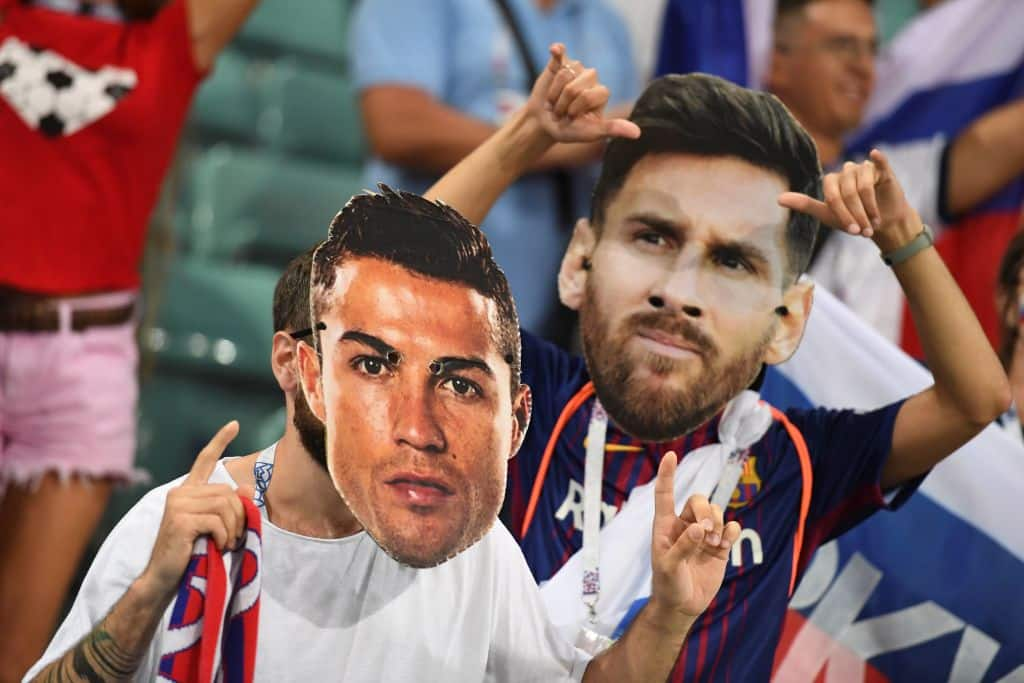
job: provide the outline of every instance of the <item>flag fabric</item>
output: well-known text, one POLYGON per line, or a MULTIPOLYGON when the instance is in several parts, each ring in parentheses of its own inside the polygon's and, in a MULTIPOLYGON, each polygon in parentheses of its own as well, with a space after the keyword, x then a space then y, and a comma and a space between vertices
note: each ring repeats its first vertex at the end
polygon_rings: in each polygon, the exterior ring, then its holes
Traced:
MULTIPOLYGON (((1024 526, 1015 521, 1015 503, 1024 493, 1024 449, 993 425, 938 466, 898 513, 878 514, 819 550, 792 600, 776 662, 775 680, 843 682, 880 681, 1024 681, 1024 526)), ((932 383, 928 371, 865 325, 825 291, 818 290, 805 337, 795 357, 771 374, 761 395, 776 406, 834 406, 869 410, 925 388, 932 383)))
POLYGON ((163 646, 159 667, 159 680, 180 683, 252 683, 254 674, 259 612, 262 516, 252 501, 240 496, 246 513, 246 531, 244 545, 239 549, 223 555, 207 537, 197 538, 192 555, 176 596, 167 630, 160 639, 163 646))
MULTIPOLYGON (((848 141, 848 157, 860 158, 874 145, 894 150, 936 139, 953 140, 969 123, 994 108, 1024 95, 1024 42, 1020 28, 1024 25, 1024 3, 1019 0, 948 0, 917 16, 882 50, 877 63, 877 81, 862 127, 848 141)), ((770 55, 774 1, 768 0, 669 0, 665 15, 656 73, 705 71, 749 87, 761 88, 770 55)), ((966 216, 939 216, 944 224, 937 246, 994 345, 998 344, 999 321, 993 304, 996 268, 1008 243, 1018 229, 1024 186, 1020 179, 966 216)), ((905 305, 892 312, 894 337, 915 358, 923 353, 905 305)), ((923 159, 933 167, 917 170, 926 177, 940 174, 934 159, 909 153, 908 160, 923 159)), ((940 207, 917 207, 922 213, 935 214, 940 207)), ((895 308, 905 303, 894 286, 895 308)), ((906 164, 896 164, 905 175, 906 164)))
MULTIPOLYGON (((1014 522, 1014 503, 1024 491, 1024 449, 993 426, 938 466, 898 513, 880 513, 818 551, 794 595, 776 658, 775 681, 863 682, 871 681, 1024 681, 1024 589, 1024 526, 1014 522)), ((864 324, 827 292, 819 289, 801 348, 791 361, 769 372, 761 396, 775 407, 845 407, 866 410, 879 407, 929 386, 930 376, 921 366, 864 324)), ((645 499, 638 488, 615 519, 601 531, 602 575, 616 580, 603 582, 598 626, 607 631, 624 608, 627 623, 649 596, 649 547, 638 551, 636 539, 650 539, 651 511, 630 510, 632 505, 645 499)), ((562 580, 562 571, 580 573, 572 560, 541 589, 551 616, 569 638, 574 629, 559 616, 573 605, 579 617, 579 579, 562 580)), ((613 632, 620 636, 625 623, 619 623, 613 632)))

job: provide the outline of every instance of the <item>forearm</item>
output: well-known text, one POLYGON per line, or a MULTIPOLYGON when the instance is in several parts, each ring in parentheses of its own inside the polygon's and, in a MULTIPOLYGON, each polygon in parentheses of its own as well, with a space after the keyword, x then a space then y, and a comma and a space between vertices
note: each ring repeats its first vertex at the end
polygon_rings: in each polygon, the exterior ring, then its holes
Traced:
POLYGON ((947 176, 947 210, 954 215, 970 210, 993 195, 1024 171, 1024 98, 987 113, 972 124, 956 138, 949 153, 947 176))
POLYGON ((531 170, 553 146, 553 141, 524 110, 515 114, 508 122, 448 172, 424 194, 427 198, 440 200, 456 209, 472 222, 480 223, 496 200, 520 177, 531 170))
POLYGON ((668 610, 662 610, 648 601, 621 639, 590 662, 583 679, 585 683, 664 681, 669 677, 685 641, 686 635, 696 619, 668 610))
POLYGON ((140 578, 133 583, 104 619, 74 647, 38 674, 34 680, 38 682, 71 682, 122 681, 131 678, 148 650, 150 643, 173 594, 151 588, 145 580, 140 578))
MULTIPOLYGON (((985 426, 1005 410, 1008 399, 1008 384, 1002 367, 971 307, 935 249, 930 248, 893 267, 903 289, 924 350, 926 363, 933 374, 937 396, 949 404, 976 426, 985 426)), ((884 233, 886 239, 879 239, 879 246, 886 252, 912 240, 923 228, 916 213, 884 233)))

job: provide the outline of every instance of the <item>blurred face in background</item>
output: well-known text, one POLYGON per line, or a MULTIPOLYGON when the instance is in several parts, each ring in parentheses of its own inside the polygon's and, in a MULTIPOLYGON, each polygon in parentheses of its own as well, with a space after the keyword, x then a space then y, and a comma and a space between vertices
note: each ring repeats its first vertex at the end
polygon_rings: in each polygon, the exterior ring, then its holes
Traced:
POLYGON ((856 128, 861 122, 875 82, 875 57, 877 52, 878 36, 871 6, 863 0, 817 0, 780 18, 776 25, 775 45, 767 86, 770 91, 777 95, 812 134, 840 138, 856 128))

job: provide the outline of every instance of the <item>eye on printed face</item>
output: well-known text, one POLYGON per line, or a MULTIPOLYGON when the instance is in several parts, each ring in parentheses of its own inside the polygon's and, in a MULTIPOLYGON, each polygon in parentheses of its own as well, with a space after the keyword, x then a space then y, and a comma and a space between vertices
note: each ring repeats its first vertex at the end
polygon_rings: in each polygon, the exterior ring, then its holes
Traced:
POLYGON ((757 376, 775 327, 775 308, 781 304, 786 264, 784 241, 788 212, 777 204, 777 196, 787 188, 781 176, 734 158, 670 154, 644 157, 634 166, 619 192, 610 200, 587 278, 587 292, 580 310, 584 347, 589 369, 604 406, 622 428, 640 438, 662 441, 680 437, 710 418, 757 376))
POLYGON ((431 279, 375 258, 351 258, 338 267, 330 305, 322 317, 322 380, 329 473, 347 504, 374 540, 398 561, 417 568, 437 565, 478 541, 495 522, 504 496, 507 460, 512 454, 514 423, 509 369, 494 342, 495 304, 467 286, 431 279))

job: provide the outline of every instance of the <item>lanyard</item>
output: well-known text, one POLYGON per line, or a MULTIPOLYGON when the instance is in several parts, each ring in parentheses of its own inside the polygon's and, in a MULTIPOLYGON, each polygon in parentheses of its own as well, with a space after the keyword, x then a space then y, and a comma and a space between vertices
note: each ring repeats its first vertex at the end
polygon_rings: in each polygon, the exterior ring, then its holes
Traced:
POLYGON ((583 536, 582 559, 583 563, 582 598, 592 621, 596 620, 596 605, 600 592, 599 560, 600 556, 600 536, 603 478, 603 468, 608 417, 599 400, 595 399, 588 428, 584 480, 583 536))

